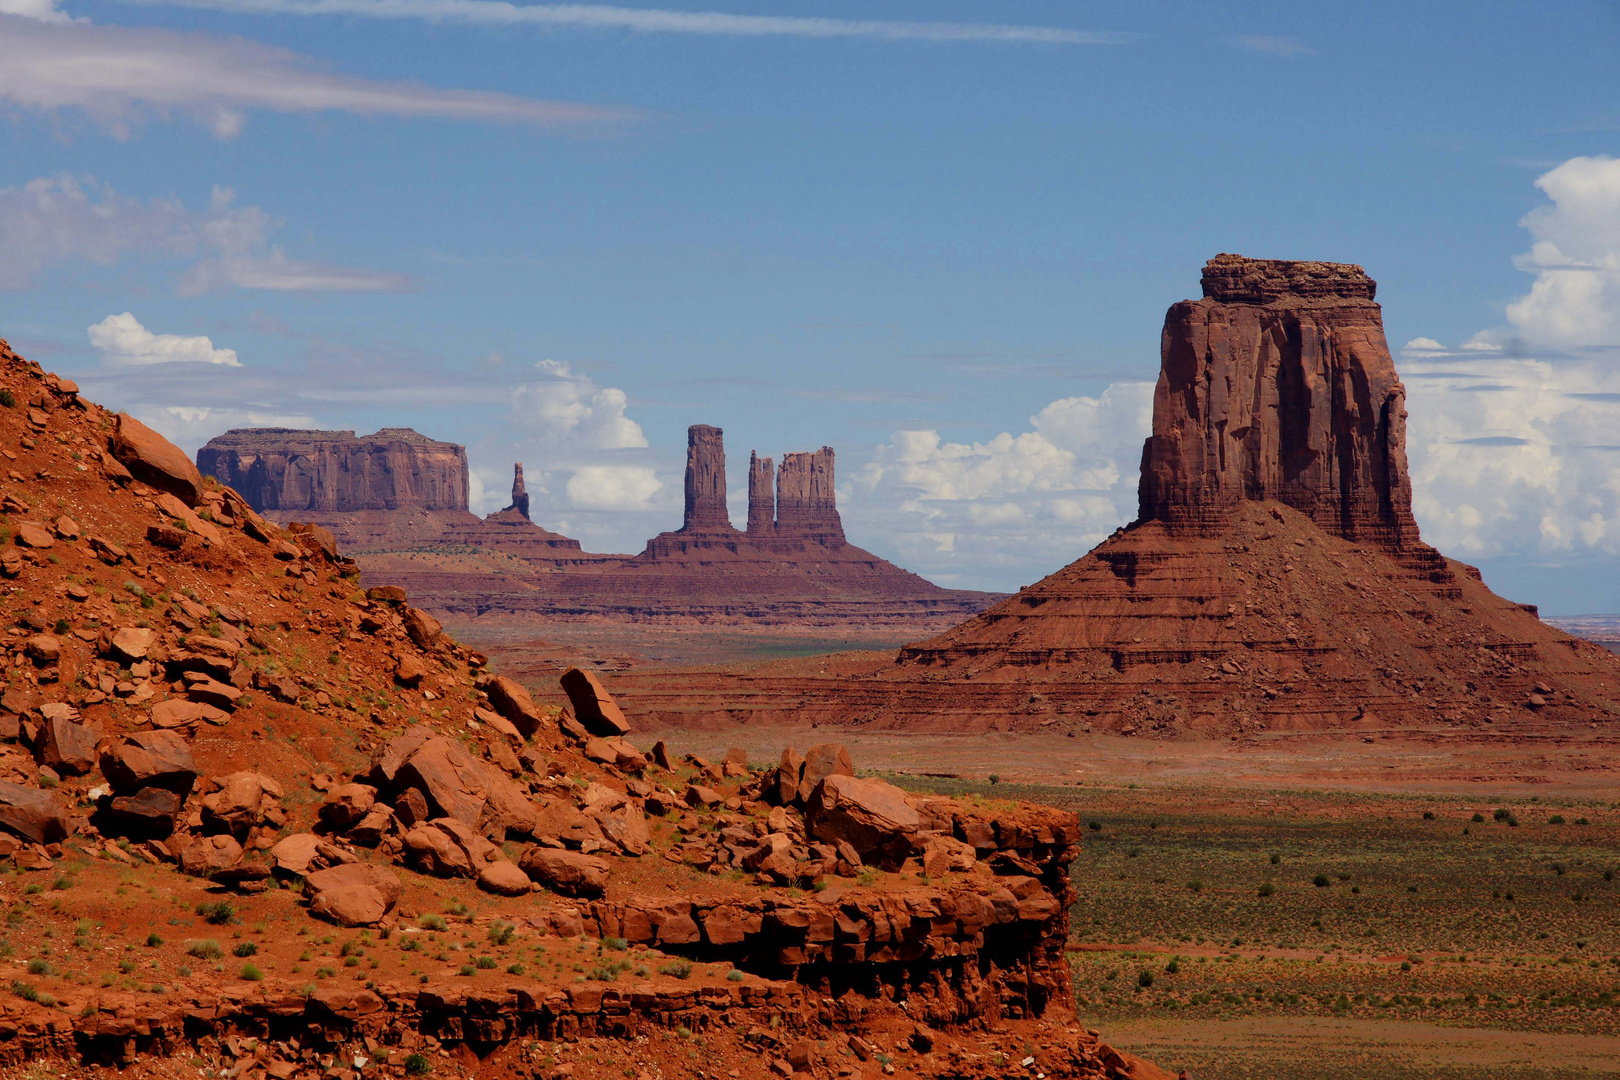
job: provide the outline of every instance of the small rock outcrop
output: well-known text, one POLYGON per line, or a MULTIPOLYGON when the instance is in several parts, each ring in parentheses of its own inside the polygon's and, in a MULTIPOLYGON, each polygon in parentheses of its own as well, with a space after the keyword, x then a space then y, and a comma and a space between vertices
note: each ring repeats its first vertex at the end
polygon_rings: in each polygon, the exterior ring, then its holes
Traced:
POLYGON ((465 448, 453 443, 435 441, 408 428, 386 428, 360 438, 352 431, 326 431, 277 428, 234 429, 212 440, 198 451, 198 468, 241 493, 256 511, 331 512, 414 509, 437 511, 465 511, 468 507, 469 478, 465 448))
POLYGON ((1405 449, 1405 395, 1386 342, 1374 282, 1358 265, 1250 259, 1224 253, 1209 261, 1203 272, 1203 300, 1177 302, 1167 312, 1161 342, 1161 371, 1155 393, 1153 431, 1143 450, 1139 518, 1206 533, 1225 527, 1239 502, 1274 500, 1299 510, 1322 528, 1341 537, 1400 548, 1417 541, 1405 449))

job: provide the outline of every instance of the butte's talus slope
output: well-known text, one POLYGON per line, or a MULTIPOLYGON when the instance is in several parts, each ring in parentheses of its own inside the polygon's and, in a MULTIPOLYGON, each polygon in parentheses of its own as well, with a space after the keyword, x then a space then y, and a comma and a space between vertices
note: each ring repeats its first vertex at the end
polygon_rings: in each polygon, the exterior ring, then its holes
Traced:
POLYGON ((1139 519, 1079 560, 941 635, 902 650, 895 662, 856 680, 820 679, 779 667, 758 680, 664 688, 632 677, 624 695, 631 710, 671 725, 780 714, 774 702, 792 696, 795 717, 950 730, 1041 726, 1162 734, 1429 724, 1506 728, 1612 724, 1620 713, 1620 658, 1544 624, 1529 609, 1493 595, 1475 571, 1422 543, 1413 519, 1404 445, 1404 392, 1387 349, 1372 280, 1357 266, 1258 260, 1222 254, 1205 266, 1203 299, 1173 304, 1166 316, 1151 438, 1144 447, 1139 519))

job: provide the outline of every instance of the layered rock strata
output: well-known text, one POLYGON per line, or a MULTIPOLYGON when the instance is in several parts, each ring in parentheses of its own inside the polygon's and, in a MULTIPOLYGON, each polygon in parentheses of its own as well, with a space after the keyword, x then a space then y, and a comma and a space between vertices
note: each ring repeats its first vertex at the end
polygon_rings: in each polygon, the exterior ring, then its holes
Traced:
POLYGON ((1204 268, 1204 299, 1173 304, 1166 316, 1153 421, 1140 483, 1141 516, 1082 558, 960 625, 884 659, 822 677, 779 664, 756 679, 732 671, 708 681, 693 673, 679 688, 629 675, 623 685, 626 709, 645 722, 671 726, 773 718, 943 730, 1038 730, 1160 736, 1425 727, 1490 734, 1620 723, 1620 661, 1605 650, 1538 621, 1534 609, 1493 595, 1476 570, 1423 544, 1413 521, 1404 442, 1404 396, 1384 336, 1373 282, 1358 266, 1221 257, 1204 268))
POLYGON ((323 431, 267 428, 235 429, 213 439, 197 452, 200 471, 241 492, 256 511, 293 513, 415 509, 434 511, 466 511, 468 507, 468 479, 465 449, 455 444, 432 440, 408 428, 386 428, 361 438, 352 431, 323 431))

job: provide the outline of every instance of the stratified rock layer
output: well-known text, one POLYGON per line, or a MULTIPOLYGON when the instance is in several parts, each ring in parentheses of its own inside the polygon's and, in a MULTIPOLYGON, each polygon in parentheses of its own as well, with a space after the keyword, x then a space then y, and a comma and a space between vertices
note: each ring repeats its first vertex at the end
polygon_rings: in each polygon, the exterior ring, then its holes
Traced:
POLYGON ((1153 431, 1143 450, 1139 517, 1181 528, 1218 532, 1244 500, 1276 500, 1304 513, 1324 529, 1343 537, 1399 548, 1417 541, 1405 451, 1405 396, 1386 342, 1373 282, 1358 265, 1250 259, 1224 254, 1210 261, 1203 274, 1204 299, 1173 304, 1166 317, 1161 342, 1161 371, 1155 392, 1153 431))
POLYGON ((200 470, 241 492, 257 512, 345 512, 406 509, 466 511, 468 507, 468 473, 465 449, 456 444, 432 440, 408 428, 387 428, 361 438, 352 431, 321 431, 275 428, 234 429, 212 440, 197 452, 200 470))

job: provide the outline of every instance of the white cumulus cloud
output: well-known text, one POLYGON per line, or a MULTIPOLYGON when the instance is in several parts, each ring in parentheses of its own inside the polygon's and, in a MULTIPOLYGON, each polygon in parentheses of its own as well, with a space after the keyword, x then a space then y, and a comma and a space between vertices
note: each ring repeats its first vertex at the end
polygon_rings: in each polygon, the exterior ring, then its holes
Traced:
POLYGON ((1141 442, 1151 428, 1152 383, 1120 381, 1096 397, 1078 396, 1053 401, 1030 418, 1031 431, 1003 432, 983 442, 951 442, 934 430, 896 431, 856 476, 844 518, 859 532, 877 532, 900 551, 903 563, 936 580, 1013 588, 1072 560, 1134 515, 1141 442))
POLYGON ((216 348, 209 337, 154 333, 145 327, 129 312, 109 316, 88 328, 88 336, 91 343, 102 355, 104 362, 120 365, 150 365, 176 363, 198 363, 241 367, 235 350, 227 348, 216 348))
POLYGON ((567 482, 565 490, 571 505, 582 510, 640 511, 649 509, 664 486, 652 467, 625 465, 588 465, 577 468, 567 482))
POLYGON ((1543 174, 1535 184, 1551 201, 1530 211, 1521 221, 1532 237, 1531 251, 1514 262, 1534 277, 1529 293, 1506 307, 1510 327, 1486 328, 1452 351, 1433 338, 1417 337, 1402 348, 1401 372, 1408 388, 1410 460, 1414 487, 1414 509, 1425 539, 1451 554, 1471 559, 1620 557, 1620 376, 1609 350, 1620 343, 1620 160, 1578 156, 1543 174))
POLYGON ((1533 346, 1575 349, 1620 346, 1620 160, 1604 157, 1576 157, 1540 176, 1535 183, 1552 202, 1532 210, 1521 222, 1533 239, 1530 251, 1516 259, 1517 267, 1536 275, 1529 294, 1506 306, 1506 316, 1520 337, 1533 346))
POLYGON ((587 376, 573 373, 568 364, 545 359, 535 366, 542 377, 519 385, 513 390, 512 409, 514 420, 550 441, 597 449, 645 448, 649 444, 640 425, 626 415, 628 399, 623 390, 613 387, 601 387, 587 376))
POLYGON ((1414 506, 1425 540, 1458 557, 1483 559, 1507 555, 1620 554, 1620 374, 1599 363, 1500 358, 1485 360, 1457 356, 1404 364, 1409 394, 1409 454, 1414 485, 1414 506))

